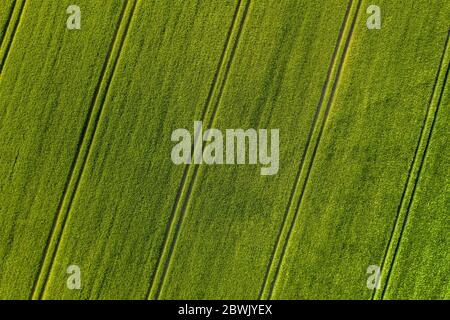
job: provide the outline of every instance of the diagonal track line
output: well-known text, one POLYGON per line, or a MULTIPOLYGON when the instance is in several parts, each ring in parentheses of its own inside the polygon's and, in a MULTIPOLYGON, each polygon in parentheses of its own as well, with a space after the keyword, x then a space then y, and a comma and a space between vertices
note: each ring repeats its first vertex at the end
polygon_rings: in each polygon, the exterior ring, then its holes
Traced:
POLYGON ((8 26, 4 35, 3 39, 1 39, 0 48, 0 77, 3 72, 4 66, 9 55, 10 50, 14 41, 17 30, 24 12, 24 8, 26 4, 26 0, 22 0, 16 0, 10 15, 8 19, 8 26), (18 11, 16 20, 13 21, 13 17, 16 12, 17 9, 18 11), (12 26, 11 34, 8 40, 8 32, 12 26), (20 1, 22 2, 19 4, 17 3, 20 1), (2 47, 7 46, 4 48, 2 47))
POLYGON ((0 48, 2 47, 4 39, 6 38, 6 34, 8 29, 9 29, 13 14, 17 5, 17 1, 19 0, 15 0, 9 11, 8 16, 5 23, 4 28, 5 33, 1 36, 0 41, 0 48))
MULTIPOLYGON (((204 120, 205 118, 215 90, 218 81, 219 75, 225 60, 226 53, 230 43, 232 34, 236 23, 241 3, 241 0, 239 0, 234 13, 231 24, 228 31, 224 47, 221 54, 216 71, 213 78, 207 98, 203 108, 202 115, 201 119, 204 120)), ((164 250, 169 240, 168 238, 171 230, 177 209, 188 175, 190 167, 189 165, 186 165, 183 171, 182 179, 178 188, 173 206, 171 210, 171 214, 165 230, 162 247, 161 246, 160 254, 157 261, 156 266, 159 266, 161 262, 164 250)), ((146 297, 150 297, 151 291, 156 274, 157 271, 156 268, 151 277, 150 281, 150 285, 146 295, 146 297)), ((192 144, 191 148, 193 151, 196 147, 192 144)))
POLYGON ((317 107, 313 121, 301 159, 290 195, 287 206, 285 210, 283 220, 278 234, 275 243, 264 278, 262 287, 259 295, 259 299, 262 299, 264 291, 267 285, 271 267, 275 258, 276 250, 279 246, 284 228, 286 223, 288 214, 290 210, 296 190, 296 186, 298 185, 305 160, 312 138, 323 104, 324 99, 331 79, 332 71, 335 66, 340 45, 351 8, 352 1, 349 2, 344 18, 330 63, 327 75, 317 107))
POLYGON ((350 12, 354 2, 350 0, 332 59, 326 80, 319 103, 314 120, 302 158, 291 193, 280 230, 271 257, 260 294, 259 299, 264 299, 267 294, 267 299, 271 299, 275 285, 277 280, 290 238, 292 231, 298 216, 300 206, 302 202, 304 193, 308 184, 309 178, 314 162, 315 158, 331 107, 333 103, 335 94, 340 78, 345 60, 351 40, 362 1, 359 0, 353 18, 343 50, 327 105, 320 127, 311 157, 306 172, 306 176, 302 184, 300 194, 295 208, 294 215, 288 224, 288 214, 292 207, 294 196, 297 192, 300 180, 307 164, 306 157, 309 152, 313 135, 316 129, 316 123, 319 122, 319 117, 325 98, 325 94, 328 90, 331 78, 332 70, 334 69, 338 59, 338 54, 350 16, 350 12), (281 249, 280 257, 276 260, 276 253, 281 249), (287 232, 284 242, 281 236, 287 232), (270 276, 273 269, 274 277, 270 280, 270 276))
MULTIPOLYGON (((160 295, 166 276, 168 268, 181 228, 189 202, 191 193, 197 177, 199 165, 186 165, 180 187, 178 191, 169 222, 166 231, 161 252, 157 264, 157 269, 155 270, 151 280, 151 284, 147 295, 148 299, 158 299, 160 295), (190 170, 193 170, 192 176, 189 182, 187 182, 190 170), (183 191, 186 187, 186 183, 188 184, 184 199, 182 200, 183 191), (178 209, 181 203, 181 209, 178 209)), ((211 87, 202 115, 202 119, 204 122, 211 105, 214 104, 211 116, 208 123, 210 128, 215 118, 228 77, 234 57, 250 7, 251 0, 247 0, 242 14, 234 44, 232 44, 232 36, 239 20, 242 3, 246 0, 239 0, 232 21, 221 57, 211 87), (223 78, 216 98, 214 103, 214 94, 219 84, 219 76, 224 66, 223 78), (231 45, 232 46, 228 61, 225 60, 231 45)), ((192 146, 195 152, 196 146, 192 146)))
POLYGON ((42 299, 44 294, 50 273, 53 266, 65 226, 67 218, 71 209, 85 167, 103 110, 104 104, 121 55, 136 8, 138 0, 128 0, 123 6, 115 32, 98 82, 96 87, 88 114, 78 143, 77 152, 71 166, 69 175, 53 222, 51 231, 44 251, 45 253, 41 261, 39 271, 34 283, 30 298, 33 299, 42 299))
MULTIPOLYGON (((234 13, 230 27, 228 31, 224 47, 214 76, 210 88, 202 113, 202 120, 204 120, 207 113, 208 108, 211 103, 212 98, 217 84, 220 72, 224 63, 225 58, 226 54, 237 19, 241 2, 241 0, 239 0, 234 13)), ((188 175, 190 166, 186 165, 184 169, 181 181, 179 186, 177 192, 173 206, 171 211, 171 215, 167 224, 166 229, 164 235, 163 242, 157 262, 155 266, 159 266, 162 260, 163 256, 164 249, 167 245, 167 244, 171 228, 174 222, 175 216, 177 209, 188 175)), ((150 285, 147 292, 146 297, 150 297, 152 287, 156 276, 157 271, 156 268, 151 277, 150 281, 150 285)), ((192 145, 191 149, 195 149, 195 145, 192 145)))
MULTIPOLYGON (((390 250, 394 250, 392 258, 389 264, 386 279, 380 294, 379 298, 383 299, 387 289, 390 277, 400 245, 401 241, 407 222, 410 210, 414 197, 417 186, 431 139, 433 130, 449 73, 450 67, 448 64, 445 73, 442 88, 439 87, 439 80, 445 63, 445 59, 450 37, 450 29, 448 32, 440 62, 433 86, 426 113, 423 122, 420 137, 416 147, 413 159, 410 166, 398 208, 395 220, 385 252, 380 269, 382 273, 388 259, 390 250), (440 88, 440 92, 435 110, 432 112, 433 103, 436 93, 440 88), (394 241, 394 236, 400 227, 398 239, 394 241), (405 207, 406 207, 403 219, 400 218, 405 207), (431 126, 427 129, 427 125, 431 120, 431 126), (412 190, 408 197, 408 190, 412 190)), ((372 293, 372 300, 376 299, 377 294, 380 290, 375 288, 372 293)))

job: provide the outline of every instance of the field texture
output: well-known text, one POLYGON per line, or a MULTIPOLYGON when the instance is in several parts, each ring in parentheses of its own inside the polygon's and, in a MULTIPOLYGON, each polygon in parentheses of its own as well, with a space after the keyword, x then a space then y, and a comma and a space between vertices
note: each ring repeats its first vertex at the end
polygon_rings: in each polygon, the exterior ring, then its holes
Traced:
POLYGON ((1 8, 0 9, 0 46, 3 42, 3 40, 5 32, 7 28, 11 21, 11 17, 13 10, 13 6, 15 2, 14 0, 5 0, 2 4, 1 8))
MULTIPOLYGON (((405 0, 279 0, 103 0, 3 0, 0 9, 0 299, 450 299, 450 83, 450 1, 405 0), (171 158, 173 131, 184 127, 194 136, 194 121, 202 121, 204 129, 279 129, 279 169, 275 175, 260 175, 264 163, 223 165, 191 164, 175 165, 171 158), (70 30, 65 23, 71 14, 65 11, 73 3, 81 8, 81 29, 70 30), (379 30, 367 27, 375 5, 382 10, 379 30), (71 265, 80 269, 80 288, 70 288, 71 265)), ((201 145, 194 138, 187 144, 195 156, 201 145)))

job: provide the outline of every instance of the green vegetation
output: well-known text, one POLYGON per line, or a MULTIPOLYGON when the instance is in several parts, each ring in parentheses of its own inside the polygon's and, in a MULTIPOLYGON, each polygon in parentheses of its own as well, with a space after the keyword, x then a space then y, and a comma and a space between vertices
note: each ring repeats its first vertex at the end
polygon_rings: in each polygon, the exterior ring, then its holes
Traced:
POLYGON ((0 9, 0 44, 2 43, 4 35, 8 26, 10 22, 10 19, 14 5, 15 0, 4 0, 0 9))
MULTIPOLYGON (((400 2, 380 1, 379 6, 385 9, 384 27, 376 32, 368 31, 362 20, 358 22, 331 110, 302 201, 296 221, 274 290, 274 298, 328 298, 369 299, 373 293, 367 288, 367 267, 371 265, 381 266, 389 238, 394 225, 404 186, 419 138, 446 38, 450 6, 433 6, 417 1, 413 5, 407 6, 400 2)), ((364 1, 362 7, 367 7, 370 1, 364 1)))
POLYGON ((185 210, 180 232, 160 298, 189 298, 258 299, 267 267, 283 217, 286 205, 321 97, 328 70, 347 8, 347 2, 342 2, 338 8, 331 1, 327 4, 295 0, 273 3, 252 2, 249 14, 218 110, 213 127, 223 130, 227 128, 280 128, 280 161, 281 165, 278 176, 261 178, 258 167, 233 166, 211 167, 201 167, 185 210))
POLYGON ((128 298, 145 299, 147 295, 162 246, 166 228, 182 177, 184 168, 173 165, 170 156, 172 145, 170 137, 173 130, 192 126, 194 120, 201 119, 204 107, 236 8, 237 1, 219 1, 214 4, 200 0, 191 3, 160 1, 139 1, 106 99, 86 165, 73 203, 68 213, 66 224, 45 293, 43 298, 128 298), (69 264, 78 264, 84 272, 83 280, 86 285, 85 291, 69 291, 66 287, 66 269, 69 264))
POLYGON ((418 181, 412 205, 409 209, 408 215, 396 258, 384 298, 391 299, 450 299, 450 285, 447 280, 450 272, 449 255, 450 240, 448 234, 450 223, 448 213, 450 205, 450 168, 447 163, 450 156, 448 145, 450 137, 448 126, 450 119, 450 103, 449 80, 450 46, 447 46, 447 57, 443 60, 442 81, 437 87, 433 112, 436 109, 436 117, 430 116, 431 120, 428 125, 433 130, 430 140, 426 139, 423 145, 428 150, 422 170, 417 177, 418 181))
POLYGON ((391 299, 426 298, 449 299, 449 199, 450 189, 449 149, 450 95, 448 81, 450 57, 449 33, 450 3, 407 0, 395 1, 377 0, 382 12, 382 29, 370 31, 366 25, 370 0, 294 0, 272 1, 246 0, 181 1, 153 0, 59 1, 3 0, 0 16, 0 299, 391 299), (202 121, 205 129, 280 129, 280 170, 275 176, 261 176, 262 165, 173 165, 171 133, 178 128, 192 129, 194 121, 202 121), (82 30, 66 29, 66 8, 74 3, 82 9, 82 30), (82 290, 67 289, 68 266, 80 266, 82 290), (367 287, 369 265, 381 266, 381 287, 376 290, 367 287))
POLYGON ((8 0, 4 5, 3 3, 0 13, 0 74, 2 73, 4 64, 11 47, 13 38, 15 34, 19 24, 25 4, 25 0, 17 0, 13 2, 8 0))
POLYGON ((23 299, 30 297, 34 283, 38 276, 55 217, 78 148, 78 144, 104 62, 118 21, 121 5, 120 0, 108 0, 100 5, 88 0, 77 1, 93 14, 84 16, 85 26, 99 32, 83 33, 79 32, 67 33, 65 25, 67 17, 61 5, 67 6, 70 1, 27 1, 21 20, 21 25, 14 37, 14 42, 0 79, 0 179, 0 228, 0 259, 1 263, 0 284, 0 297, 4 299, 18 298, 23 299))

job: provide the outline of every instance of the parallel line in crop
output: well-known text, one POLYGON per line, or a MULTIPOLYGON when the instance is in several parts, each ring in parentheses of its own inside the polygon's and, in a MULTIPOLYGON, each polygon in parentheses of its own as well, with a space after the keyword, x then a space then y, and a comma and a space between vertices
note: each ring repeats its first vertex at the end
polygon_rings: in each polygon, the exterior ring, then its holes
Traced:
POLYGON ((450 29, 447 35, 438 71, 437 72, 431 95, 423 123, 419 140, 416 147, 413 159, 411 163, 394 223, 381 265, 381 275, 380 282, 383 278, 383 271, 386 265, 387 269, 387 274, 382 288, 373 290, 372 299, 383 299, 388 285, 392 269, 394 265, 403 235, 408 219, 408 217, 425 160, 430 142, 442 99, 450 68, 449 61, 446 62, 450 33, 450 29), (438 94, 436 106, 433 108, 436 94, 438 94), (441 86, 439 84, 442 77, 444 79, 441 86), (446 71, 442 70, 446 64, 446 71))
POLYGON ((271 299, 273 291, 290 238, 295 223, 297 218, 305 190, 308 184, 309 178, 317 151, 328 117, 329 112, 333 103, 335 94, 340 78, 351 40, 362 1, 355 2, 350 0, 337 42, 321 97, 307 143, 291 193, 285 213, 284 219, 275 244, 274 249, 268 267, 263 285, 261 290, 259 299, 271 299), (335 78, 324 114, 320 117, 322 106, 329 88, 331 77, 338 61, 337 71, 335 74, 335 78), (346 39, 339 63, 338 60, 339 52, 341 51, 342 41, 346 32, 351 10, 356 2, 356 8, 346 39), (293 216, 289 219, 289 214, 296 194, 301 184, 301 189, 293 216), (319 130, 311 152, 311 145, 315 131, 319 130), (307 162, 307 155, 312 152, 310 158, 307 162), (305 177, 301 183, 301 179, 305 171, 305 177), (320 128, 315 125, 321 121, 320 128), (278 258, 276 253, 280 251, 278 258), (271 272, 275 275, 270 276, 271 272))
POLYGON ((307 152, 310 146, 312 138, 323 104, 325 97, 332 75, 332 71, 335 67, 338 53, 342 40, 345 28, 347 24, 350 12, 352 1, 349 2, 341 28, 339 34, 331 60, 324 85, 322 89, 321 97, 320 98, 306 144, 295 178, 283 219, 275 244, 274 249, 271 255, 259 296, 261 300, 268 283, 269 274, 272 267, 277 249, 280 246, 282 234, 285 227, 289 211, 292 205, 293 199, 297 189, 296 186, 298 185, 306 157, 307 152))
MULTIPOLYGON (((8 13, 8 16, 6 20, 4 28, 5 28, 6 31, 9 28, 16 5, 18 0, 15 0, 13 4, 8 13)), ((3 44, 3 40, 5 39, 5 34, 2 34, 0 38, 0 48, 1 48, 3 44)))
POLYGON ((71 209, 85 166, 91 150, 92 142, 96 133, 99 120, 103 110, 104 103, 120 57, 137 4, 138 0, 129 0, 123 7, 115 33, 110 47, 98 82, 93 96, 91 105, 80 137, 76 154, 71 166, 69 176, 54 219, 50 235, 45 248, 43 257, 38 274, 30 298, 33 299, 41 299, 44 294, 49 275, 55 259, 65 226, 67 218, 71 209))
MULTIPOLYGON (((148 299, 158 299, 165 280, 167 271, 183 221, 193 187, 194 187, 198 171, 198 165, 186 165, 169 221, 167 227, 162 247, 161 253, 158 259, 157 266, 152 277, 147 295, 148 299)), ((202 115, 202 121, 208 123, 209 128, 214 121, 228 77, 228 76, 245 23, 252 0, 239 0, 238 2, 219 62, 204 108, 202 115), (208 112, 212 105, 212 113, 208 120, 208 112), (237 31, 236 30, 236 25, 239 25, 237 31), (218 90, 217 95, 213 94, 218 90), (232 35, 236 32, 235 36, 232 35)), ((191 147, 195 150, 198 147, 194 145, 191 147)))
POLYGON ((8 18, 7 25, 7 29, 2 39, 0 39, 0 77, 7 59, 17 31, 23 14, 26 3, 26 0, 16 0, 8 18))

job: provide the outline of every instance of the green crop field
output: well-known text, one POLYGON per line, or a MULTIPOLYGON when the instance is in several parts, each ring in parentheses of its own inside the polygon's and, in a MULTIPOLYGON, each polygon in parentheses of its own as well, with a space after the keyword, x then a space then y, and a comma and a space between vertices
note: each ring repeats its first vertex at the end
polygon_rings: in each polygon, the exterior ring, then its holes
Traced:
POLYGON ((450 84, 450 2, 419 0, 94 0, 1 0, 0 11, 0 299, 162 299, 365 299, 450 299, 450 84), (189 132, 186 148, 192 156, 183 164, 174 162, 175 132, 189 132), (240 142, 227 135, 241 129, 248 135, 240 142), (206 150, 215 150, 213 163, 207 161, 206 150), (265 129, 273 135, 264 140, 260 136, 265 129), (259 143, 253 148, 251 130, 259 143), (202 122, 202 131, 197 133, 195 123, 202 122), (270 164, 276 169, 265 175, 270 164))

